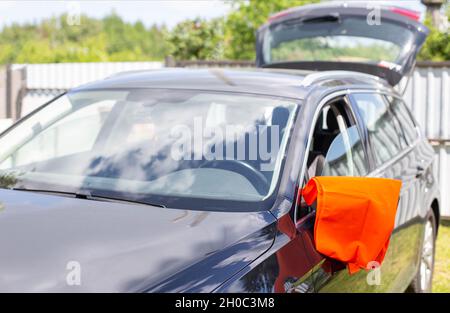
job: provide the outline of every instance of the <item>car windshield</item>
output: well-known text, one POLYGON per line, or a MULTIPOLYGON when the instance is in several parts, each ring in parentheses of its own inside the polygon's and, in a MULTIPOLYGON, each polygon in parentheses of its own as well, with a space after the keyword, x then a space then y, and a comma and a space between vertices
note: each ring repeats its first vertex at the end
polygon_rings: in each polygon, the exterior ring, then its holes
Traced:
POLYGON ((170 207, 186 207, 192 205, 191 209, 214 208, 225 210, 246 203, 259 203, 269 198, 276 188, 286 146, 297 105, 291 100, 242 94, 196 91, 150 89, 79 90, 59 97, 22 121, 0 138, 0 188, 7 188, 54 192, 63 192, 155 204, 170 207))

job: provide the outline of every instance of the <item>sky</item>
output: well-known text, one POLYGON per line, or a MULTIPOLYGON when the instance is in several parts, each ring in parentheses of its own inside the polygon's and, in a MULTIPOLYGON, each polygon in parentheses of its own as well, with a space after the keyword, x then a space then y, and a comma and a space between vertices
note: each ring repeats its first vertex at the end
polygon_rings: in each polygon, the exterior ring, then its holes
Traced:
MULTIPOLYGON (((159 24, 165 24, 169 27, 172 27, 182 20, 195 17, 212 18, 225 15, 229 11, 231 6, 229 1, 215 0, 158 0, 136 1, 125 0, 119 1, 109 1, 105 0, 101 1, 35 1, 26 1, 22 0, 18 1, 8 1, 0 0, 0 28, 15 22, 19 23, 32 22, 37 22, 45 18, 58 15, 65 12, 74 12, 78 10, 83 14, 94 17, 100 18, 114 11, 126 21, 133 22, 140 20, 146 25, 159 24)), ((419 0, 401 0, 399 1, 377 1, 407 7, 419 11, 423 11, 423 7, 419 0)))
POLYGON ((140 20, 146 25, 159 24, 165 23, 167 26, 172 27, 180 21, 198 16, 206 18, 211 18, 224 15, 228 11, 230 7, 229 3, 218 0, 199 0, 195 1, 187 0, 161 0, 139 1, 64 1, 6 1, 0 0, 0 27, 16 22, 20 23, 38 21, 42 19, 66 12, 72 12, 79 6, 81 13, 93 17, 102 17, 114 11, 124 19, 132 22, 140 20))

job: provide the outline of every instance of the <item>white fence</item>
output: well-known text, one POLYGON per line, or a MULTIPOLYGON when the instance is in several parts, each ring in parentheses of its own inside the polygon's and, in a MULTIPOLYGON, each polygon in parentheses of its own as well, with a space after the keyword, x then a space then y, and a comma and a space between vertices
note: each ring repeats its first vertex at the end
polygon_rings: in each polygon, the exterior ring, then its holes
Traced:
POLYGON ((410 108, 425 134, 431 141, 436 152, 436 163, 435 174, 440 183, 441 199, 441 212, 442 216, 450 217, 450 76, 450 63, 433 64, 429 63, 430 66, 422 65, 416 69, 407 89, 404 98, 410 108))
POLYGON ((25 65, 27 69, 27 89, 67 89, 107 77, 118 72, 151 69, 158 69, 164 67, 163 62, 103 62, 101 63, 69 63, 47 64, 35 64, 25 65))
POLYGON ((164 67, 164 63, 160 62, 105 62, 101 63, 70 63, 48 64, 32 64, 28 65, 20 64, 13 65, 15 69, 26 66, 26 87, 28 91, 22 102, 22 107, 21 116, 25 115, 34 109, 51 99, 65 90, 91 82, 105 78, 119 72, 152 69, 159 69, 164 67))
MULTIPOLYGON (((441 204, 441 212, 443 216, 450 217, 450 88, 450 62, 436 63, 420 64, 416 70, 409 84, 405 94, 405 99, 426 135, 433 143, 436 153, 436 175, 439 179, 442 199, 441 204)), ((116 63, 78 63, 54 64, 13 65, 15 69, 26 66, 26 87, 28 91, 22 102, 21 116, 29 112, 29 111, 46 102, 64 90, 109 76, 118 72, 146 69, 156 69, 164 67, 164 62, 120 62, 116 63)), ((223 66, 230 67, 251 66, 251 63, 227 62, 220 63, 215 62, 209 63, 202 62, 202 66, 223 66)), ((178 64, 178 66, 193 66, 188 61, 188 64, 178 64)))

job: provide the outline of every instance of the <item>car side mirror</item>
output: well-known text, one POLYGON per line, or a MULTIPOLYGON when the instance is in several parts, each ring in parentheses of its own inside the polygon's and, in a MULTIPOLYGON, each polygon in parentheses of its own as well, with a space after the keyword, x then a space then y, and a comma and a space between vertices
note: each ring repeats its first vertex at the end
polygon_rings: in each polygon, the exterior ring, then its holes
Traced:
POLYGON ((315 177, 310 180, 302 191, 303 197, 307 204, 311 205, 316 201, 316 216, 314 224, 314 241, 317 251, 326 256, 346 264, 351 274, 355 273, 362 268, 366 269, 370 262, 375 261, 381 264, 388 248, 390 237, 394 227, 396 213, 401 187, 401 181, 392 179, 360 177, 315 177))

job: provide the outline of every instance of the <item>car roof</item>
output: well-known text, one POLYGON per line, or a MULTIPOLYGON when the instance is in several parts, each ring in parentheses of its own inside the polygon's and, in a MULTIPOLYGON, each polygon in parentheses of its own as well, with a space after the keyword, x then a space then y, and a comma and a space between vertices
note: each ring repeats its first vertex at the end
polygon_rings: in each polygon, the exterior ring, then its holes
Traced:
POLYGON ((378 86, 384 82, 375 76, 353 72, 338 71, 312 72, 308 71, 277 69, 258 69, 254 68, 244 69, 226 69, 220 68, 198 69, 176 68, 165 68, 167 69, 135 71, 119 73, 102 80, 87 84, 74 89, 73 91, 93 89, 117 89, 140 88, 197 90, 246 93, 290 98, 303 99, 313 86, 325 86, 327 82, 331 86, 355 85, 378 86))

